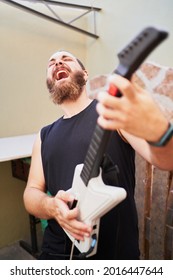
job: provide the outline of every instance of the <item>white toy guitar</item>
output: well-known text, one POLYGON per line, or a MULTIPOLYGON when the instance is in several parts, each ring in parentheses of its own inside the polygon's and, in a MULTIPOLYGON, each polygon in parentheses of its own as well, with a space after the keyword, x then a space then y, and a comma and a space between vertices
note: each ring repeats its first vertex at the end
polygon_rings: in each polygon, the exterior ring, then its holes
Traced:
MULTIPOLYGON (((66 232, 74 244, 80 252, 85 254, 85 258, 94 255, 97 251, 97 247, 99 235, 99 223, 102 216, 126 198, 126 193, 125 188, 105 185, 102 180, 101 173, 102 172, 100 167, 112 132, 107 130, 102 129, 99 125, 96 125, 84 163, 76 166, 72 187, 69 191, 76 195, 77 206, 80 214, 78 218, 87 224, 92 225, 93 229, 91 236, 83 241, 76 241, 70 234, 66 232)), ((165 31, 161 31, 151 27, 145 29, 120 52, 118 56, 120 62, 117 69, 113 72, 130 79, 132 74, 136 71, 143 61, 157 45, 163 41, 169 34, 165 31)), ((111 90, 107 89, 109 93, 117 97, 121 97, 121 93, 116 90, 113 92, 111 86, 111 90)), ((91 91, 95 90, 94 86, 93 88, 90 88, 91 91)))

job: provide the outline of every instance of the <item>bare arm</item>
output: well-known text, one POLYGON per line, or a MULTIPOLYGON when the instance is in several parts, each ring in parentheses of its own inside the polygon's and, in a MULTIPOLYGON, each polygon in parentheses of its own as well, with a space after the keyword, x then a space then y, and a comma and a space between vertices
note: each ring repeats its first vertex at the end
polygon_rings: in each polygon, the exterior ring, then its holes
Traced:
POLYGON ((166 170, 173 170, 173 138, 170 140, 164 148, 162 147, 154 147, 148 144, 145 140, 134 136, 125 132, 126 131, 121 131, 123 135, 135 150, 146 160, 153 165, 161 169, 166 170))
POLYGON ((48 211, 48 207, 47 209, 46 205, 49 201, 49 199, 45 192, 45 183, 42 166, 41 155, 41 150, 40 135, 38 135, 34 144, 32 155, 32 159, 30 169, 27 185, 24 194, 24 203, 27 211, 32 214, 40 218, 44 218, 47 219, 52 218, 50 213, 48 211))
POLYGON ((57 193, 55 197, 48 196, 45 192, 46 191, 45 186, 45 181, 43 171, 41 155, 41 145, 40 134, 38 134, 33 148, 31 166, 27 184, 26 188, 24 192, 24 203, 27 211, 33 215, 39 218, 48 219, 54 219, 65 229, 74 237, 77 239, 83 240, 84 236, 88 236, 91 231, 91 228, 83 223, 77 220, 78 212, 77 208, 70 210, 67 204, 67 202, 73 201, 73 197, 70 193, 62 191, 62 190, 57 193))
POLYGON ((100 92, 98 95, 98 102, 97 110, 99 114, 98 122, 103 128, 115 130, 119 129, 125 137, 138 153, 142 155, 146 160, 162 169, 173 170, 173 137, 165 146, 160 148, 149 145, 145 140, 154 142, 159 140, 162 135, 164 134, 168 127, 168 121, 158 106, 147 92, 128 81, 128 80, 117 75, 112 76, 112 81, 123 94, 122 98, 116 98, 109 95, 105 92, 100 92))

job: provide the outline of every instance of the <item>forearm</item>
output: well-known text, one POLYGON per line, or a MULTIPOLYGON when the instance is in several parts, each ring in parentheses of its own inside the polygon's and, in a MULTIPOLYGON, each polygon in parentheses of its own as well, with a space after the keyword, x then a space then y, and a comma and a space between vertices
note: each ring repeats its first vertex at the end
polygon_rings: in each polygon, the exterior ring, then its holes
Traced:
MULTIPOLYGON (((162 130, 160 130, 162 122, 161 122, 157 130, 158 130, 158 134, 161 131, 162 131, 162 133, 157 135, 159 135, 159 137, 155 138, 154 141, 150 141, 148 142, 151 155, 151 161, 156 163, 154 164, 160 168, 167 170, 173 170, 173 125, 170 123, 167 124, 166 130, 162 130)), ((154 132, 154 127, 153 130, 154 132)))
POLYGON ((52 198, 42 191, 34 187, 28 187, 25 189, 24 196, 24 204, 27 211, 31 214, 39 218, 44 219, 49 219, 53 218, 52 204, 53 204, 52 198))
POLYGON ((173 137, 172 137, 167 144, 163 147, 155 147, 151 146, 149 147, 150 149, 151 161, 153 164, 161 169, 166 170, 173 170, 173 137))
POLYGON ((84 240, 84 236, 89 236, 92 230, 91 226, 77 220, 78 212, 77 208, 70 210, 67 204, 68 202, 72 202, 74 198, 69 192, 59 191, 55 197, 51 197, 46 194, 40 190, 36 188, 32 187, 27 187, 24 193, 24 200, 25 206, 28 212, 35 216, 39 218, 48 220, 52 218, 56 220, 62 228, 69 232, 75 239, 80 240, 84 240))
POLYGON ((149 144, 146 140, 136 137, 122 130, 121 129, 121 133, 128 143, 133 147, 136 152, 140 155, 147 161, 153 165, 163 170, 173 170, 173 136, 166 145, 162 147, 157 147, 150 145, 149 144))

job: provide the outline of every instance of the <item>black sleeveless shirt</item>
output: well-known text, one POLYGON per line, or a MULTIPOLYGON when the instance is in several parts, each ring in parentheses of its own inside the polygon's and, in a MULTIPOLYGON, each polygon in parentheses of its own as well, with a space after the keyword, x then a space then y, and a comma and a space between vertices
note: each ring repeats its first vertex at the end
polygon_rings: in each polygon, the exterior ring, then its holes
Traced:
MULTIPOLYGON (((60 190, 68 190, 72 185, 74 170, 77 164, 83 163, 88 149, 93 132, 95 128, 98 115, 95 108, 97 101, 93 101, 88 107, 78 114, 70 118, 65 119, 62 117, 50 125, 44 127, 41 131, 41 151, 43 167, 46 185, 46 189, 53 197, 60 190)), ((115 131, 111 138, 107 149, 107 153, 115 165, 117 165, 119 170, 119 186, 125 188, 127 193, 126 199, 113 209, 101 218, 98 248, 97 253, 92 259, 139 259, 138 236, 137 216, 134 198, 135 178, 135 165, 134 161, 135 153, 131 146, 122 139, 119 134, 115 131)), ((49 253, 56 254, 69 254, 71 249, 67 241, 67 237, 63 230, 55 220, 49 220, 46 228, 44 234, 42 250, 49 253)), ((108 184, 113 185, 110 176, 107 180, 106 174, 103 174, 103 180, 108 184)))

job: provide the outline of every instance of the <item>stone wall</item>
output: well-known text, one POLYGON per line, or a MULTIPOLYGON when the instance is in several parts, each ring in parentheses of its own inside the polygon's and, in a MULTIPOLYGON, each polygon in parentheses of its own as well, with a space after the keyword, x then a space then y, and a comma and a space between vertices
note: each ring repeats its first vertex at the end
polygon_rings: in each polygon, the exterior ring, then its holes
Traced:
POLYGON ((166 113, 167 117, 171 120, 173 120, 173 68, 162 66, 158 64, 150 62, 145 62, 136 73, 134 79, 137 83, 139 85, 148 90, 159 104, 162 110, 166 113))
MULTIPOLYGON (((142 159, 140 156, 136 155, 136 199, 139 221, 140 248, 141 252, 141 259, 173 259, 173 172, 161 171, 142 159)), ((148 90, 159 105, 170 121, 173 121, 173 69, 150 62, 145 62, 135 74, 134 79, 137 84, 148 90)))

